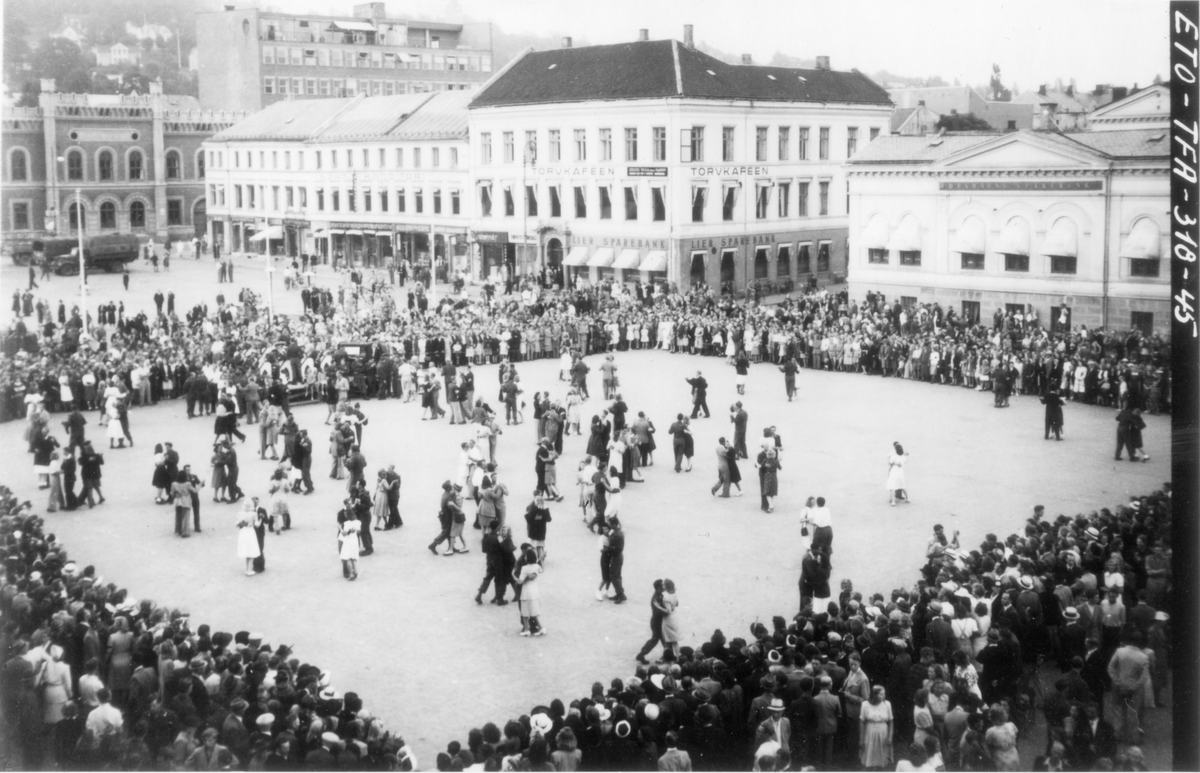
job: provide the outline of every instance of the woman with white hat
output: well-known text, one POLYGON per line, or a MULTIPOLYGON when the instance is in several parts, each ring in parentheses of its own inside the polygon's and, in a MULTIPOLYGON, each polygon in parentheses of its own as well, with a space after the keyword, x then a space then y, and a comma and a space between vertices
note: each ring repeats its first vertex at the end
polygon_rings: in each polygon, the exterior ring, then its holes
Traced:
POLYGON ((237 552, 238 556, 245 559, 246 565, 246 576, 254 576, 256 573, 253 567, 254 560, 261 555, 255 527, 258 518, 256 502, 252 499, 246 499, 237 517, 236 524, 239 530, 238 535, 237 552))
POLYGON ((69 665, 62 662, 64 652, 62 647, 54 643, 49 647, 50 660, 46 661, 36 683, 42 687, 43 723, 48 726, 47 731, 63 719, 63 707, 73 697, 71 669, 69 665))

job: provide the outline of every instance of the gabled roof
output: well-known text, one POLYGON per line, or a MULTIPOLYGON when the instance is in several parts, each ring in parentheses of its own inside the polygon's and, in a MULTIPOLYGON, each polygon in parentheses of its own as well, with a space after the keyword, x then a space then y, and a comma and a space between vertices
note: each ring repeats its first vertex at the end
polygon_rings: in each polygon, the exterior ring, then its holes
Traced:
POLYGON ((675 97, 704 99, 869 104, 884 106, 891 104, 886 91, 860 73, 729 64, 672 40, 663 40, 530 52, 475 95, 472 108, 512 105, 617 100, 656 99, 675 97))
POLYGON ((1166 158, 1170 155, 1170 131, 1168 127, 1150 129, 1138 129, 1071 133, 1057 136, 1077 143, 1115 159, 1166 158))
POLYGON ((914 112, 916 112, 916 108, 896 108, 892 114, 890 124, 890 131, 894 133, 900 129, 914 112))
POLYGON ((467 135, 468 112, 467 107, 474 93, 463 90, 454 90, 434 93, 406 119, 393 128, 388 134, 389 139, 420 140, 445 139, 465 139, 467 135))
POLYGON ((860 149, 848 163, 855 165, 911 163, 916 164, 926 164, 938 161, 948 156, 984 143, 999 135, 989 132, 947 133, 939 137, 898 135, 880 136, 860 149))
POLYGON ((1122 99, 1111 102, 1095 110, 1089 117, 1090 122, 1113 117, 1126 117, 1122 114, 1153 116, 1158 115, 1168 116, 1170 109, 1170 88, 1165 84, 1154 84, 1122 99), (1137 105, 1141 105, 1141 109, 1135 109, 1137 105))
POLYGON ((1081 132, 1066 134, 1026 131, 1001 133, 989 132, 967 132, 947 133, 940 136, 912 136, 894 135, 878 137, 861 149, 848 163, 854 166, 880 164, 938 164, 954 156, 966 156, 972 151, 991 152, 984 145, 1018 142, 1045 148, 1057 147, 1068 156, 1080 157, 1081 153, 1096 156, 1098 161, 1166 158, 1169 153, 1169 132, 1159 129, 1136 129, 1127 131, 1081 132))
POLYGON ((251 115, 213 136, 211 140, 217 142, 240 140, 305 140, 333 115, 351 102, 351 98, 281 101, 251 115))
MULTIPOLYGON (((432 95, 427 93, 390 96, 365 97, 334 117, 320 132, 319 137, 323 140, 356 140, 386 135, 408 116, 418 110, 432 95)), ((333 111, 319 111, 329 118, 333 111)), ((307 101, 314 107, 323 101, 307 101)))

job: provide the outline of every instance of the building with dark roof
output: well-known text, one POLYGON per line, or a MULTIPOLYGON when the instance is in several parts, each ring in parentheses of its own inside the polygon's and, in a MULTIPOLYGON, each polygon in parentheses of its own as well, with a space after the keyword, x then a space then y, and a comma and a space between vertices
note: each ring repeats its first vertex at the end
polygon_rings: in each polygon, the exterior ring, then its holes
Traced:
POLYGON ((328 16, 263 11, 226 4, 221 10, 196 15, 200 97, 204 107, 253 111, 290 98, 307 99, 399 95, 446 90, 470 90, 489 77, 492 70, 492 36, 490 23, 455 24, 386 17, 383 1, 355 5, 353 16, 328 16))
POLYGON ((470 164, 473 183, 472 235, 477 274, 544 272, 557 281, 668 280, 683 288, 702 285, 744 292, 753 284, 781 287, 844 274, 847 203, 844 162, 887 129, 892 106, 887 93, 858 71, 835 71, 824 56, 814 70, 727 64, 693 48, 689 28, 683 41, 642 39, 630 43, 574 48, 566 38, 562 49, 523 52, 477 92, 470 103, 470 164))
POLYGON ((849 280, 852 297, 874 291, 905 303, 937 303, 969 320, 990 319, 997 310, 1033 313, 1041 323, 1167 333, 1170 283, 1167 261, 1170 229, 1169 178, 1170 131, 1165 128, 1093 131, 1066 134, 1028 131, 1002 133, 976 132, 879 138, 848 162, 851 206, 849 280))

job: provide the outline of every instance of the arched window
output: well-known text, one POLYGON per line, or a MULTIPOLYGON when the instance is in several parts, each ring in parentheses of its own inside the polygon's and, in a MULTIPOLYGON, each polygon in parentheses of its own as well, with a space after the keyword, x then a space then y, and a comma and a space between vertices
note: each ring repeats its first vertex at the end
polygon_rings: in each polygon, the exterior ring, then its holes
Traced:
POLYGON ((166 163, 166 179, 179 179, 181 176, 181 171, 180 156, 178 152, 174 151, 169 151, 166 155, 165 161, 166 163))
POLYGON ((10 179, 13 181, 26 181, 28 178, 28 160, 26 152, 22 149, 14 149, 10 156, 10 179))
POLYGON ((205 158, 206 154, 202 151, 196 155, 196 168, 198 178, 205 178, 205 169, 206 163, 205 158))
POLYGON ((71 150, 67 156, 67 180, 80 181, 84 179, 83 168, 83 153, 77 150, 71 150))
POLYGON ((109 150, 104 150, 99 154, 98 161, 98 176, 100 180, 108 181, 114 179, 113 168, 113 155, 109 150))
POLYGON ((140 150, 134 150, 130 152, 128 159, 128 179, 133 180, 139 180, 144 179, 144 156, 140 150))
POLYGON ((130 224, 130 228, 145 228, 146 224, 145 209, 145 204, 141 201, 135 201, 131 203, 129 208, 130 224))
POLYGON ((114 229, 117 227, 116 222, 116 207, 114 203, 106 201, 100 205, 99 213, 100 215, 100 227, 103 229, 114 229))
POLYGON ((86 229, 86 211, 82 210, 78 203, 72 203, 69 207, 69 226, 72 231, 77 231, 80 227, 80 221, 86 229))

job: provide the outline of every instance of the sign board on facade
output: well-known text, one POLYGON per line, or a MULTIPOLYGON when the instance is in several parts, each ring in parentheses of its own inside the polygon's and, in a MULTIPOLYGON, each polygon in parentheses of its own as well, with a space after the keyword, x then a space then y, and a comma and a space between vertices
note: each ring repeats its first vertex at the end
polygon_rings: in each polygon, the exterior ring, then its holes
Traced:
POLYGON ((1096 180, 1092 181, 980 181, 948 182, 944 181, 939 183, 939 190, 948 191, 1096 191, 1103 190, 1103 181, 1096 180))
POLYGON ((668 249, 668 240, 664 239, 631 238, 609 237, 600 237, 572 234, 570 240, 570 246, 586 246, 635 249, 640 248, 663 250, 668 249))
POLYGON ((756 176, 765 176, 771 174, 771 168, 767 166, 741 166, 730 165, 724 166, 691 167, 692 177, 733 177, 756 176))
POLYGON ((583 176, 606 177, 614 177, 618 175, 618 168, 611 166, 532 166, 532 171, 535 175, 544 176, 579 177, 583 176))
POLYGON ((656 167, 632 166, 627 168, 627 176, 632 177, 668 177, 668 171, 666 167, 656 167))
POLYGON ((503 244, 509 242, 509 234, 506 232, 498 232, 476 231, 473 234, 474 240, 479 243, 503 244))
POLYGON ((139 132, 130 126, 123 128, 86 128, 74 129, 69 132, 69 136, 72 140, 80 142, 115 142, 113 143, 136 141, 140 136, 139 132))
POLYGON ((755 234, 685 240, 682 244, 684 250, 696 250, 712 248, 731 248, 743 245, 751 245, 755 246, 777 244, 785 244, 798 241, 825 241, 828 237, 818 238, 813 235, 799 232, 755 234))

